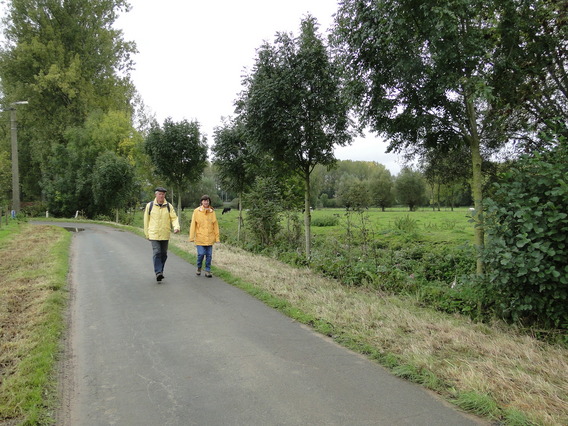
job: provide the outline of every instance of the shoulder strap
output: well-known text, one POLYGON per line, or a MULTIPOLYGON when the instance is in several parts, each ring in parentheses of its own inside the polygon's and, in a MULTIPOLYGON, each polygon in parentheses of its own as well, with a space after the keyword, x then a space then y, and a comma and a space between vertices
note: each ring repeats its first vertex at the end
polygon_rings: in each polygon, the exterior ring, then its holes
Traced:
MULTIPOLYGON (((148 203, 149 208, 148 209, 148 214, 150 215, 151 212, 154 204, 154 202, 152 201, 148 203)), ((168 211, 169 213, 170 211, 170 203, 168 202, 166 203, 168 211)))

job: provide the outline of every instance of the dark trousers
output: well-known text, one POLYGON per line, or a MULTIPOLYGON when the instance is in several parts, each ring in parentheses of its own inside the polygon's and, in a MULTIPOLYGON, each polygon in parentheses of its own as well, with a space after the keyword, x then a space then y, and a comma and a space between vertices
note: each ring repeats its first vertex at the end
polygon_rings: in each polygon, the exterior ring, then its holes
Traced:
POLYGON ((167 257, 167 252, 169 240, 150 240, 152 245, 153 255, 153 261, 155 274, 163 273, 167 257))

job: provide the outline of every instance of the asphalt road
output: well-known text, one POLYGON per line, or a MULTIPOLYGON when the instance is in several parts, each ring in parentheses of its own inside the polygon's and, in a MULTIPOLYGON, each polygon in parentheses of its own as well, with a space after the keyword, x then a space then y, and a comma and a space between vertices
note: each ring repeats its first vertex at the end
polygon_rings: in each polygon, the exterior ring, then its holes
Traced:
POLYGON ((54 225, 77 229, 72 242, 70 324, 63 383, 64 406, 59 416, 59 424, 76 426, 91 425, 389 425, 471 425, 484 423, 460 412, 431 393, 418 386, 394 377, 380 366, 338 345, 274 310, 240 290, 216 278, 196 277, 194 267, 170 252, 164 273, 165 280, 157 284, 153 273, 150 243, 141 237, 109 227, 97 225, 54 223, 54 225))

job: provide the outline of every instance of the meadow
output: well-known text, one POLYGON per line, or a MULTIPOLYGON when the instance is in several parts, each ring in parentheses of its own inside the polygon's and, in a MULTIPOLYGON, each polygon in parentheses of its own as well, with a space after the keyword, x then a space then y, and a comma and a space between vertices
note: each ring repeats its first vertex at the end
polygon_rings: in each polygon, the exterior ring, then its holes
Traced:
MULTIPOLYGON (((470 212, 468 208, 461 208, 434 210, 424 208, 411 212, 406 208, 390 208, 383 211, 377 208, 371 208, 349 214, 346 209, 331 208, 327 209, 316 209, 311 212, 312 232, 315 237, 338 237, 344 234, 350 225, 360 230, 364 225, 379 238, 391 231, 404 231, 413 233, 417 237, 431 241, 440 241, 459 244, 473 240, 473 226, 470 222, 470 212), (366 223, 362 222, 364 216, 366 223)), ((234 210, 225 214, 217 214, 220 227, 222 228, 224 238, 231 239, 236 233, 238 221, 238 210, 234 210)))

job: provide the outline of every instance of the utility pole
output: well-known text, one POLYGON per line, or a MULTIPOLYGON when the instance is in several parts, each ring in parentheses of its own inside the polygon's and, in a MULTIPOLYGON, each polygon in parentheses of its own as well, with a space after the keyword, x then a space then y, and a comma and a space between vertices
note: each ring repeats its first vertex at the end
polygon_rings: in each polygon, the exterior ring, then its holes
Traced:
POLYGON ((19 173, 18 151, 17 134, 16 105, 28 104, 28 101, 20 101, 9 104, 11 105, 10 111, 11 115, 11 137, 12 171, 12 209, 17 214, 20 210, 20 196, 19 173))

